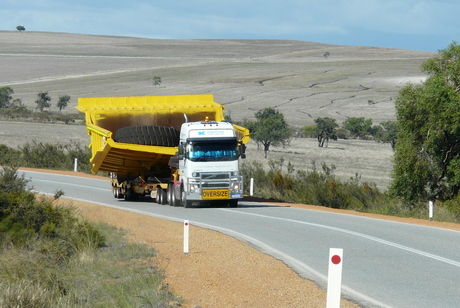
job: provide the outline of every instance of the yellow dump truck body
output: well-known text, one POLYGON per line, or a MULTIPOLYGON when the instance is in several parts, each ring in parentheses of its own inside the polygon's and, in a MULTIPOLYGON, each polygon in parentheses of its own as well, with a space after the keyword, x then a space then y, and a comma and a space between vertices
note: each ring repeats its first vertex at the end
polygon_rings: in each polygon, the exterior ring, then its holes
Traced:
MULTIPOLYGON (((223 109, 226 108, 215 102, 212 95, 180 95, 176 96, 155 96, 119 97, 79 98, 77 109, 85 114, 86 125, 90 136, 90 147, 92 151, 91 165, 93 174, 99 171, 113 172, 119 174, 132 174, 130 175, 142 174, 147 170, 158 168, 163 170, 168 167, 168 161, 178 150, 177 146, 173 147, 142 145, 116 142, 113 138, 114 133, 119 129, 127 126, 150 125, 172 127, 179 130, 182 124, 186 121, 184 115, 185 114, 189 122, 202 121, 206 119, 219 122, 224 120, 223 109)), ((249 141, 249 130, 234 124, 239 139, 244 144, 249 141)))

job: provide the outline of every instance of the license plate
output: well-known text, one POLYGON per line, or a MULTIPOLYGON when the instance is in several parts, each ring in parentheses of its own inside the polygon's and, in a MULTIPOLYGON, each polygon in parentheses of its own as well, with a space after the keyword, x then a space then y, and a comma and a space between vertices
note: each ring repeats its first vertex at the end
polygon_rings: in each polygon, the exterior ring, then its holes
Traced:
POLYGON ((212 190, 203 190, 202 193, 202 198, 203 200, 222 199, 228 199, 229 197, 229 190, 227 189, 216 189, 212 190))

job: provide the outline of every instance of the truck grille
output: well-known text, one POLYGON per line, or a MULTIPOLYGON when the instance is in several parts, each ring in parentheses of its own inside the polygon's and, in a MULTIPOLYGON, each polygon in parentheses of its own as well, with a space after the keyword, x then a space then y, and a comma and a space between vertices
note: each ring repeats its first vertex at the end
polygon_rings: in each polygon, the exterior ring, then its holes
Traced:
POLYGON ((201 173, 200 176, 202 180, 213 180, 228 179, 230 178, 230 174, 228 173, 201 173))
POLYGON ((225 183, 219 182, 202 182, 202 188, 228 188, 229 186, 229 182, 223 182, 225 183))

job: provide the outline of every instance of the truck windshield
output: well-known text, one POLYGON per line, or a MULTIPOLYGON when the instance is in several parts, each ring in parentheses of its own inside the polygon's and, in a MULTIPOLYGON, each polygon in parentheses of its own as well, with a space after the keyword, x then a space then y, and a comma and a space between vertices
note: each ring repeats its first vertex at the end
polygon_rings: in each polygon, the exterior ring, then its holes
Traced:
POLYGON ((238 159, 238 155, 237 144, 236 140, 228 141, 217 141, 211 142, 193 142, 189 144, 187 156, 190 160, 195 161, 229 161, 238 159))

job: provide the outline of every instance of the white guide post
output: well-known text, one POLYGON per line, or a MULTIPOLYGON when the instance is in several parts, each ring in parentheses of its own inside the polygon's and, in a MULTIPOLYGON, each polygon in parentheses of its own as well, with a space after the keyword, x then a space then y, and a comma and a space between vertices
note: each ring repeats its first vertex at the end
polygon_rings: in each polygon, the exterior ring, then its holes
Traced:
POLYGON ((250 196, 253 196, 254 190, 254 180, 252 177, 250 180, 250 196))
POLYGON ((77 172, 78 168, 78 160, 76 157, 74 160, 74 172, 77 172))
POLYGON ((189 222, 190 221, 186 220, 184 222, 184 254, 188 255, 187 254, 189 253, 189 222))
POLYGON ((329 254, 328 282, 327 287, 327 299, 326 308, 340 308, 341 294, 342 269, 343 257, 343 249, 337 248, 331 248, 329 254))
POLYGON ((434 205, 433 201, 429 201, 429 220, 432 221, 433 219, 434 205))

